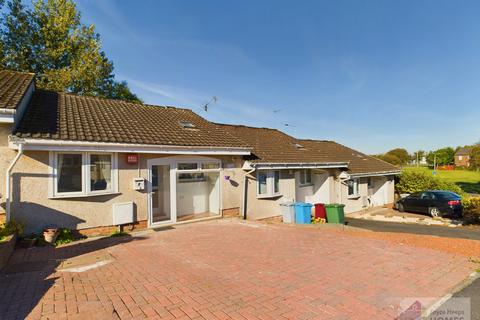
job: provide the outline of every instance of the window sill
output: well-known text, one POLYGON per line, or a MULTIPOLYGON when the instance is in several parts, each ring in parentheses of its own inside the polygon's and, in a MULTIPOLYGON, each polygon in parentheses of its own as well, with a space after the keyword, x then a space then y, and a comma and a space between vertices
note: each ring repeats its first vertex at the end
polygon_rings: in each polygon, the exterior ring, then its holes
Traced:
POLYGON ((102 193, 82 194, 71 194, 59 195, 51 196, 48 198, 53 200, 57 199, 63 199, 82 198, 86 198, 103 196, 114 195, 119 195, 122 193, 118 192, 102 192, 102 193))
POLYGON ((362 196, 358 195, 348 195, 348 199, 352 199, 353 200, 358 199, 362 196))
POLYGON ((313 183, 309 183, 307 184, 299 184, 300 189, 301 188, 306 187, 310 187, 315 185, 313 183))
POLYGON ((257 195, 257 198, 260 199, 264 199, 275 198, 280 197, 283 195, 279 193, 276 194, 261 195, 257 195))

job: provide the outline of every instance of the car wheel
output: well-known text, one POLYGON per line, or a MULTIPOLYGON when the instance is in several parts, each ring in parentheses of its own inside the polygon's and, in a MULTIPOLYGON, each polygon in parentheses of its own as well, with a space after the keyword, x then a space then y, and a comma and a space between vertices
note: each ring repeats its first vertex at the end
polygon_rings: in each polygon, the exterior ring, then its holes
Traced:
POLYGON ((429 207, 429 214, 433 217, 441 217, 442 215, 439 209, 435 207, 431 207, 430 209, 429 207))
POLYGON ((399 203, 398 202, 397 207, 398 211, 400 212, 404 212, 404 208, 403 204, 399 203))

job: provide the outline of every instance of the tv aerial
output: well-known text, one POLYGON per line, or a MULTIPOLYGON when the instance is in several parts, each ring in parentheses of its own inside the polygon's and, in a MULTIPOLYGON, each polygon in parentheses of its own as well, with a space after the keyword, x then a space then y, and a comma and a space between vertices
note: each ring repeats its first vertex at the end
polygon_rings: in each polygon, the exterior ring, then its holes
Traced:
POLYGON ((213 103, 217 103, 218 99, 218 97, 214 96, 203 106, 203 110, 206 112, 208 112, 208 110, 209 106, 213 103))

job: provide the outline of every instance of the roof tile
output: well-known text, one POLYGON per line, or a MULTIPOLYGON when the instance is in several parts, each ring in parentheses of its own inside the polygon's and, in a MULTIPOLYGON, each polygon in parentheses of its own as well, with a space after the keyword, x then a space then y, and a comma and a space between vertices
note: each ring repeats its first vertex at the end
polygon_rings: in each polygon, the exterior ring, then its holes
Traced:
POLYGON ((27 90, 30 85, 34 79, 34 74, 30 73, 20 72, 8 70, 0 70, 0 109, 16 109, 21 101, 27 90))
POLYGON ((332 141, 312 140, 297 139, 278 130, 267 128, 259 128, 237 125, 232 125, 218 124, 247 143, 252 146, 252 157, 250 160, 255 163, 292 163, 316 164, 342 162, 349 162, 348 169, 351 174, 358 174, 378 172, 385 172, 398 171, 399 168, 376 158, 367 155, 332 141))
POLYGON ((90 97, 40 90, 36 90, 24 117, 14 135, 21 137, 32 137, 46 139, 99 142, 189 146, 248 148, 248 145, 228 132, 187 109, 138 104, 119 100, 113 100, 90 97), (198 130, 185 129, 180 125, 180 121, 188 121, 194 124, 198 130))

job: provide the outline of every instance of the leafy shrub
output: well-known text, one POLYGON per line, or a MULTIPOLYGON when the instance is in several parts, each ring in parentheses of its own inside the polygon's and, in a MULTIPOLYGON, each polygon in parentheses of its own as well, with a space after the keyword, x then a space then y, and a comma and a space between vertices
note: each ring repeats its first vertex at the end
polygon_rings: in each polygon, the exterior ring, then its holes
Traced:
POLYGON ((10 220, 12 221, 0 225, 0 241, 2 241, 8 236, 14 234, 20 236, 23 234, 24 230, 24 225, 14 220, 10 220))
POLYGON ((466 219, 471 220, 475 222, 480 222, 480 197, 469 197, 471 198, 466 198, 462 200, 463 208, 463 214, 466 219))
POLYGON ((9 231, 5 228, 4 229, 4 225, 0 226, 0 242, 3 242, 8 235, 10 235, 9 231))
POLYGON ((69 243, 75 240, 70 229, 63 228, 59 230, 59 233, 55 242, 56 245, 65 244, 69 243))
POLYGON ((396 183, 396 189, 399 194, 406 193, 410 194, 416 192, 427 190, 444 190, 454 192, 458 194, 464 194, 460 187, 453 183, 440 178, 433 177, 423 172, 413 171, 404 171, 400 177, 398 183, 396 183))

